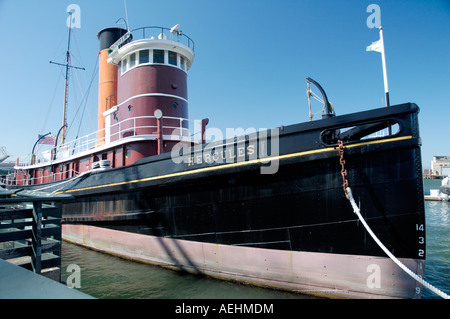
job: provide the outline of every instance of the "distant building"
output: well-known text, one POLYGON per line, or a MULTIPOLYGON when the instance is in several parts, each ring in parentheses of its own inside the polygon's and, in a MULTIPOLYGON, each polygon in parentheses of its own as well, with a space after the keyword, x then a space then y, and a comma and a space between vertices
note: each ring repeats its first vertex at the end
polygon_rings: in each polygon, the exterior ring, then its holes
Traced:
POLYGON ((444 177, 443 170, 445 168, 450 168, 450 156, 435 156, 437 155, 433 156, 433 160, 431 162, 431 170, 424 170, 424 177, 427 178, 442 178, 444 177))

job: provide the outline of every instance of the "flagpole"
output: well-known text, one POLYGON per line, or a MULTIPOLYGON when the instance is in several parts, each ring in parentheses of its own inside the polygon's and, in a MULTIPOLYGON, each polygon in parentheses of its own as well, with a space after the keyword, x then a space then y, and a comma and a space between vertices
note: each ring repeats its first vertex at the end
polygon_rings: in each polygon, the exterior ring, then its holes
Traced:
POLYGON ((386 66, 385 51, 384 46, 383 31, 382 26, 379 27, 380 31, 380 40, 382 45, 381 46, 382 64, 383 70, 384 86, 385 90, 386 102, 386 106, 388 107, 390 106, 389 93, 388 85, 387 72, 386 66))

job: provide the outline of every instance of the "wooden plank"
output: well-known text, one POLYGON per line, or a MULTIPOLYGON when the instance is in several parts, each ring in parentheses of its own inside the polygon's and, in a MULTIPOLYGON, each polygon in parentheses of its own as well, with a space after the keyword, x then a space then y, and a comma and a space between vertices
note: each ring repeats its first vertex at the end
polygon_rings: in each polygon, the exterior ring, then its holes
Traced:
POLYGON ((0 230, 5 229, 16 228, 23 229, 23 228, 28 226, 32 226, 32 221, 31 219, 27 220, 22 219, 18 219, 8 223, 4 222, 0 223, 0 230))
POLYGON ((61 247, 60 243, 55 243, 53 244, 43 245, 42 249, 42 253, 52 253, 59 256, 61 255, 61 247))
POLYGON ((60 227, 54 226, 56 227, 46 227, 41 229, 41 238, 44 237, 53 236, 57 235, 56 236, 60 235, 61 231, 60 227))
POLYGON ((45 228, 48 225, 54 225, 60 227, 61 225, 61 219, 57 218, 51 218, 51 217, 42 220, 42 224, 43 224, 45 228))
MULTIPOLYGON (((40 263, 41 269, 40 271, 45 268, 60 267, 60 256, 50 253, 45 253, 41 255, 40 259, 40 263)), ((31 257, 32 264, 31 266, 35 269, 34 273, 39 273, 36 271, 37 267, 35 266, 37 263, 33 255, 31 257)), ((24 263, 20 266, 25 265, 24 263)))
MULTIPOLYGON (((0 228, 0 242, 12 241, 29 239, 33 237, 31 229, 23 229, 15 227, 10 227, 14 225, 8 225, 9 227, 0 228)), ((61 230, 59 225, 51 224, 47 224, 43 229, 41 225, 40 234, 40 238, 45 237, 54 236, 61 237, 61 230)), ((30 226, 33 224, 25 223, 26 226, 30 226)), ((35 240, 39 240, 35 235, 34 238, 35 240)), ((20 222, 19 225, 23 225, 20 222)), ((5 224, 1 226, 6 226, 5 224)))
POLYGON ((44 204, 43 207, 43 216, 48 217, 62 218, 62 207, 59 207, 54 205, 50 205, 44 204))
MULTIPOLYGON (((32 254, 32 249, 31 245, 28 245, 17 242, 11 242, 11 248, 6 248, 0 249, 0 258, 5 260, 19 257, 28 256, 32 254)), ((42 253, 48 253, 53 252, 53 254, 60 256, 61 250, 61 241, 52 239, 42 240, 42 253)))
POLYGON ((13 229, 5 231, 3 228, 0 232, 0 242, 14 241, 19 240, 30 238, 32 233, 32 230, 28 229, 29 230, 17 229, 13 229))
POLYGON ((4 209, 0 210, 0 220, 10 220, 19 219, 32 218, 32 209, 7 209, 3 210, 4 209))
POLYGON ((0 259, 4 259, 5 260, 20 257, 26 256, 30 255, 31 251, 31 246, 23 246, 21 247, 12 248, 6 249, 1 249, 0 252, 0 259))

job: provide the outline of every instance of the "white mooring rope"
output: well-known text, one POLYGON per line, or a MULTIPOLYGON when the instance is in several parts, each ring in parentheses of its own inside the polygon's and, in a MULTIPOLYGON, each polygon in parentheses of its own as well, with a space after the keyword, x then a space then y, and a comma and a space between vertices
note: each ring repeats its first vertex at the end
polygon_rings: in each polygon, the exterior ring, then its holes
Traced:
POLYGON ((355 202, 350 187, 346 188, 348 194, 348 198, 352 206, 355 213, 358 217, 368 232, 371 236, 376 242, 383 251, 401 268, 409 275, 424 286, 431 290, 436 294, 445 299, 450 299, 450 296, 433 286, 424 280, 413 272, 408 268, 389 251, 381 242, 373 232, 368 225, 360 213, 360 209, 355 202))

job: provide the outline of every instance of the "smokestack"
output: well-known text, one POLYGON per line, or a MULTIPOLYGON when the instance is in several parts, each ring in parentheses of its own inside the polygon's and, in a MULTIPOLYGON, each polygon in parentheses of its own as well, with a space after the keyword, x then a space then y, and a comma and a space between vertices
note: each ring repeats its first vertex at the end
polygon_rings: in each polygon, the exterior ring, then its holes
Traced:
POLYGON ((112 64, 107 63, 108 55, 108 51, 111 45, 115 43, 115 42, 128 31, 121 28, 113 28, 107 28, 100 31, 97 35, 98 40, 100 41, 99 64, 99 76, 98 99, 98 129, 99 133, 98 140, 98 144, 100 145, 104 144, 104 136, 105 120, 102 113, 104 112, 117 104, 117 66, 112 64))

